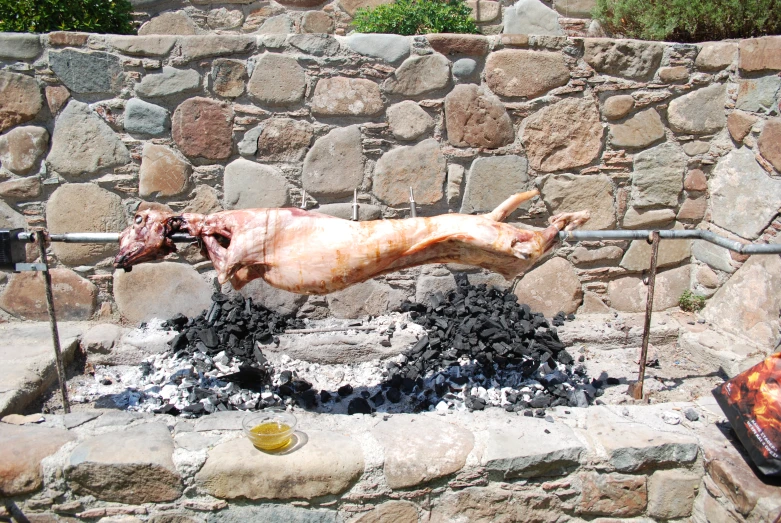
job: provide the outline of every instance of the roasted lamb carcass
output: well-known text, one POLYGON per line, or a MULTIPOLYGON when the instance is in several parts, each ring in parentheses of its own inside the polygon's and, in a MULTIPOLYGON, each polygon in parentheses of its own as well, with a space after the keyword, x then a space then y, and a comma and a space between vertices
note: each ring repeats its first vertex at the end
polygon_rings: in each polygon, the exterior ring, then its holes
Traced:
POLYGON ((199 240, 203 252, 213 263, 221 284, 229 281, 237 290, 253 279, 262 278, 274 287, 301 294, 327 294, 379 275, 426 263, 457 263, 477 266, 497 272, 509 280, 526 271, 556 243, 558 231, 572 229, 587 221, 588 211, 560 214, 551 218, 549 227, 541 231, 523 230, 502 222, 521 203, 537 195, 537 191, 514 194, 493 211, 483 215, 446 214, 432 217, 355 222, 294 208, 232 210, 207 215, 186 213, 179 215, 150 210, 137 213, 131 226, 121 233, 119 254, 115 257, 114 267, 129 270, 135 264, 161 258, 176 250, 171 234, 188 233, 199 240))

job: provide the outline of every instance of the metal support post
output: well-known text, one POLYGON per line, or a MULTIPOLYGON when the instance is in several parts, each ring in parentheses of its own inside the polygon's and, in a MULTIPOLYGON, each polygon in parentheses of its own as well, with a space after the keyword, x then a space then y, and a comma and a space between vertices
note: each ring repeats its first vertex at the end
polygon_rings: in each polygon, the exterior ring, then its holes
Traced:
POLYGON ((413 188, 409 186, 410 200, 409 198, 410 206, 410 217, 412 218, 416 218, 417 216, 416 201, 415 203, 414 197, 413 188))
POLYGON ((643 400, 644 377, 645 373, 651 322, 654 296, 658 251, 660 236, 658 231, 654 231, 651 236, 652 251, 650 265, 650 271, 648 277, 648 289, 642 345, 640 357, 638 380, 631 388, 631 394, 634 399, 639 400, 643 400))
POLYGON ((46 241, 44 231, 40 230, 36 232, 36 236, 40 251, 41 261, 44 266, 43 274, 45 285, 45 291, 53 344, 55 353, 57 371, 62 400, 63 407, 65 414, 70 413, 70 407, 66 384, 66 376, 62 357, 54 305, 51 277, 48 265, 46 250, 46 241))

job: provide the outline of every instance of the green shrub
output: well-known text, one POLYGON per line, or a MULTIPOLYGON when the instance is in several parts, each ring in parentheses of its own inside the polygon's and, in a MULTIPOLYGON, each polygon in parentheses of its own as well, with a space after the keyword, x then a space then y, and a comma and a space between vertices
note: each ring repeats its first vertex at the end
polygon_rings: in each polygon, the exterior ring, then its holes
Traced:
POLYGON ((691 291, 687 290, 682 293, 682 294, 679 300, 679 307, 683 310, 689 312, 695 312, 699 311, 703 309, 705 305, 705 298, 694 294, 691 291))
POLYGON ((474 34, 479 33, 477 25, 471 17, 471 8, 467 6, 464 0, 398 0, 394 3, 385 4, 372 8, 363 8, 358 10, 353 21, 353 25, 356 32, 365 33, 387 33, 403 35, 412 35, 434 33, 465 33, 474 34))
POLYGON ((131 14, 132 6, 128 0, 0 0, 0 32, 19 32, 42 33, 54 31, 81 31, 97 33, 135 34, 131 14))
POLYGON ((737 38, 746 38, 781 33, 781 0, 598 0, 593 15, 609 33, 619 36, 649 40, 684 42, 695 42, 737 38))

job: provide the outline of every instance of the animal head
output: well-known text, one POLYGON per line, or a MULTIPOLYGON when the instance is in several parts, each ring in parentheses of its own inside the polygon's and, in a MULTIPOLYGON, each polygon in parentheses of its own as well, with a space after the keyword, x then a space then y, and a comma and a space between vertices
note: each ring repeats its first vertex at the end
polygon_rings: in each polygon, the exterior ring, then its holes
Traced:
POLYGON ((132 220, 132 224, 120 234, 120 246, 119 251, 114 260, 114 267, 123 269, 128 273, 134 264, 160 259, 177 250, 171 237, 173 233, 179 231, 183 222, 182 217, 154 210, 145 210, 136 213, 132 220))

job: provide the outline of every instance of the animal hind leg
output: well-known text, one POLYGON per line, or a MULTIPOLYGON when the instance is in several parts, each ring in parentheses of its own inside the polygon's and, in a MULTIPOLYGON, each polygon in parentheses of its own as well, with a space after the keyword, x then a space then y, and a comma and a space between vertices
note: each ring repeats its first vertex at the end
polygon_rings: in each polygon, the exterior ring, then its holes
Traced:
POLYGON ((518 193, 511 196, 492 211, 484 215, 488 219, 499 222, 503 221, 524 202, 529 200, 539 195, 539 191, 535 190, 518 193))

